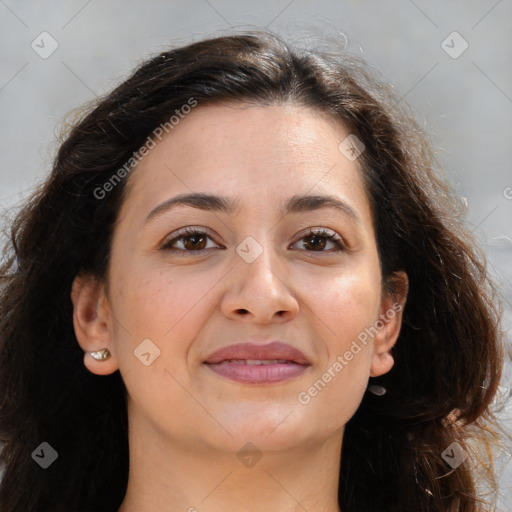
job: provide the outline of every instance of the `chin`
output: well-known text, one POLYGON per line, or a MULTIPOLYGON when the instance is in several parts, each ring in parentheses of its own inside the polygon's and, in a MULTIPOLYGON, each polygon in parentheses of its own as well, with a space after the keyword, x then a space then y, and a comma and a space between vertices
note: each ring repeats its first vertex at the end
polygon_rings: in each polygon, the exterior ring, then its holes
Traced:
POLYGON ((249 441, 263 449, 281 449, 293 446, 300 440, 305 440, 309 437, 307 433, 309 429, 304 427, 309 423, 313 428, 316 421, 313 417, 308 418, 302 417, 300 408, 284 404, 262 404, 256 405, 252 403, 245 406, 237 406, 228 414, 214 415, 230 434, 221 435, 225 447, 226 442, 237 449, 249 441))

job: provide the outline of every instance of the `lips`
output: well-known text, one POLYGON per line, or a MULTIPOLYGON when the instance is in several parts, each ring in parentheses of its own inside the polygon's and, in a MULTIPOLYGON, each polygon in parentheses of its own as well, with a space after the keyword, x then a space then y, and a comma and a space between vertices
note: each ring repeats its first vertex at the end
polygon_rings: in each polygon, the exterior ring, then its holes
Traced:
POLYGON ((217 374, 232 380, 248 384, 266 384, 284 381, 300 375, 312 364, 300 350, 281 342, 275 341, 264 345, 259 345, 251 343, 241 343, 222 348, 212 353, 204 363, 210 369, 217 374))
POLYGON ((251 343, 240 343, 222 348, 214 352, 206 359, 205 363, 210 364, 217 364, 226 361, 236 360, 263 361, 282 361, 291 362, 302 365, 309 365, 311 364, 304 354, 299 350, 287 344, 278 341, 274 341, 265 345, 259 345, 251 343))

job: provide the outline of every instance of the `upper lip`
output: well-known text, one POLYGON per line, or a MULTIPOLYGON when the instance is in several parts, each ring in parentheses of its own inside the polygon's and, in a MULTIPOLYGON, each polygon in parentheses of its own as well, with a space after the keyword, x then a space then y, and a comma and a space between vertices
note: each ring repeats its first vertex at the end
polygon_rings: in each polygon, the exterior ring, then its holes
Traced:
POLYGON ((253 343, 240 343, 227 346, 217 350, 208 356, 204 363, 213 364, 219 363, 226 360, 238 359, 239 360, 285 360, 304 365, 309 365, 311 364, 304 354, 298 349, 280 341, 273 341, 264 345, 253 343))

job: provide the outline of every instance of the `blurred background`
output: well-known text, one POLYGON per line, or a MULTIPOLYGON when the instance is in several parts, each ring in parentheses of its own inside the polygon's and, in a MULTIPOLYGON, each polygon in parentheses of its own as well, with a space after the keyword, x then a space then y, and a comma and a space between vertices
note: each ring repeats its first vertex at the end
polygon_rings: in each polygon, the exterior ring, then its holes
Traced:
MULTIPOLYGON (((509 347, 512 321, 512 32, 512 0, 386 0, 328 0, 324 1, 280 0, 239 1, 225 0, 160 1, 108 0, 56 0, 50 1, 0 0, 0 211, 12 216, 16 207, 48 173, 58 145, 56 137, 65 114, 110 90, 147 56, 174 46, 233 30, 268 28, 292 42, 320 44, 326 36, 346 41, 348 51, 366 58, 386 80, 393 84, 402 100, 412 106, 420 122, 431 135, 448 178, 460 196, 466 198, 468 207, 466 222, 487 254, 490 269, 501 290, 503 301, 503 326, 507 332, 509 347)), ((502 465, 500 510, 512 511, 512 467, 510 448, 498 453, 502 465)), ((502 396, 510 396, 512 366, 508 361, 502 383, 502 396)), ((504 426, 512 429, 512 407, 510 399, 500 413, 504 426)))

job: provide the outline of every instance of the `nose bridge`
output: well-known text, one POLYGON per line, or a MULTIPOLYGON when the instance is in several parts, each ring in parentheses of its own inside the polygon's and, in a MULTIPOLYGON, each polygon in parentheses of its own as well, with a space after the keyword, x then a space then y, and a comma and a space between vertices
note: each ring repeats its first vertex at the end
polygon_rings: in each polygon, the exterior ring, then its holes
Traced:
POLYGON ((286 268, 274 246, 270 232, 264 232, 260 230, 258 236, 247 236, 236 248, 236 253, 233 264, 234 272, 223 305, 224 311, 226 315, 251 314, 256 320, 267 321, 277 314, 281 317, 285 312, 289 315, 295 314, 298 308, 298 304, 286 282, 286 268))
POLYGON ((276 248, 273 246, 271 233, 260 233, 257 240, 254 236, 248 236, 237 246, 236 252, 241 261, 236 262, 241 268, 241 284, 253 288, 260 289, 266 295, 270 292, 279 292, 275 289, 283 285, 275 274, 279 275, 278 255, 276 253, 276 248))

